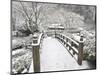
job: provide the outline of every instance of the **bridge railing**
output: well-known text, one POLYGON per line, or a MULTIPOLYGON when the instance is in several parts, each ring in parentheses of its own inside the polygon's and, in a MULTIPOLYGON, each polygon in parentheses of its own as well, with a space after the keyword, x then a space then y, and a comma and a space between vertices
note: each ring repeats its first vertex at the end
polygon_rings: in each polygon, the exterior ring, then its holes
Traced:
POLYGON ((75 58, 76 61, 77 59, 78 64, 81 65, 82 65, 83 55, 83 44, 84 40, 83 42, 83 36, 80 36, 80 40, 78 41, 77 42, 70 38, 65 35, 61 34, 57 34, 56 32, 55 37, 55 38, 59 39, 62 43, 67 49, 71 55, 75 58))
POLYGON ((35 73, 40 72, 40 50, 39 52, 40 48, 41 42, 43 38, 43 34, 44 35, 42 32, 39 36, 33 36, 33 41, 31 47, 32 45, 32 49, 33 61, 33 68, 35 73))

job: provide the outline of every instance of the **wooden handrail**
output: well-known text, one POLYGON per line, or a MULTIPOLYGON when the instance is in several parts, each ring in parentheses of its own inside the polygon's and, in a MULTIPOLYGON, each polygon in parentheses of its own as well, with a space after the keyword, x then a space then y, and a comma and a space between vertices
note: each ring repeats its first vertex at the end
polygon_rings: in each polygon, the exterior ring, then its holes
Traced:
POLYGON ((83 55, 83 45, 84 41, 83 40, 83 36, 80 36, 80 40, 77 42, 72 39, 69 37, 63 34, 57 34, 56 32, 55 37, 56 38, 58 38, 60 40, 70 53, 77 61, 79 65, 82 65, 83 55), (74 56, 76 53, 77 57, 77 58, 74 56), (72 49, 73 53, 70 52, 72 49))

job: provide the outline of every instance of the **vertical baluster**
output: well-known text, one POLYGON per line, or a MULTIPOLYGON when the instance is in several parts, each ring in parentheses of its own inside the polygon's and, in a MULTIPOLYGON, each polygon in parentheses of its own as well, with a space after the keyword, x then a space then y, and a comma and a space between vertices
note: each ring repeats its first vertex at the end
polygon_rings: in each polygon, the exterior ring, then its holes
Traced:
POLYGON ((55 33, 55 39, 56 37, 56 31, 55 33))
MULTIPOLYGON (((75 46, 74 45, 73 41, 71 41, 71 47, 75 46)), ((73 49, 73 55, 75 55, 75 51, 73 49)))
POLYGON ((73 40, 71 43, 71 46, 74 46, 73 40))
POLYGON ((69 39, 68 43, 69 41, 70 47, 69 45, 69 50, 71 50, 71 41, 69 39))
POLYGON ((62 41, 62 34, 61 36, 61 43, 62 41))
POLYGON ((79 48, 78 52, 79 50, 78 57, 78 64, 81 65, 82 65, 83 55, 83 36, 82 34, 79 42, 79 48))
POLYGON ((64 39, 64 35, 63 38, 63 44, 65 44, 64 39))
POLYGON ((68 47, 68 43, 67 45, 68 41, 68 38, 66 38, 66 47, 68 47))
POLYGON ((73 49, 73 55, 75 55, 75 51, 73 49))

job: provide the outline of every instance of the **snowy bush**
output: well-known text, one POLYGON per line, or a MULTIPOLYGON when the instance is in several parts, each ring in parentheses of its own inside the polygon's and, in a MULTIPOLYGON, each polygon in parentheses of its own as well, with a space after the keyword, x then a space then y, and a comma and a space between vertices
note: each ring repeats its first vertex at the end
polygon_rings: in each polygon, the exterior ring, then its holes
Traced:
POLYGON ((95 61, 96 59, 96 45, 95 34, 93 34, 87 31, 83 31, 85 32, 81 32, 84 34, 84 38, 86 38, 86 41, 84 43, 84 48, 83 55, 84 53, 83 58, 84 59, 91 61, 95 61))
POLYGON ((95 38, 91 39, 87 39, 84 44, 84 59, 91 60, 95 60, 96 50, 95 42, 95 38), (92 58, 91 59, 91 57, 92 57, 92 58))
POLYGON ((88 31, 84 30, 79 33, 81 34, 72 33, 74 34, 69 34, 67 33, 66 35, 77 41, 80 39, 80 36, 78 35, 83 34, 84 38, 84 42, 83 55, 83 59, 86 60, 95 62, 96 58, 96 46, 95 33, 94 31, 88 31))
POLYGON ((21 73, 26 69, 28 70, 25 72, 28 72, 32 59, 32 53, 30 52, 25 52, 27 53, 23 55, 16 58, 13 58, 12 61, 12 72, 15 73, 21 73))

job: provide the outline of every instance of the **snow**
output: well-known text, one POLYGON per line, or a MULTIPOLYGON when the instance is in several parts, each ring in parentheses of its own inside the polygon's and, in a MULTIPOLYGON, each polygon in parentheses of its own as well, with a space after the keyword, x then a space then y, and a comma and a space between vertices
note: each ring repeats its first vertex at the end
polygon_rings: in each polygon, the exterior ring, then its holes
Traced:
MULTIPOLYGON (((42 48, 40 50, 40 61, 41 65, 40 63, 41 71, 41 72, 56 71, 66 70, 70 70, 85 69, 89 69, 90 68, 85 60, 84 62, 83 60, 83 64, 81 65, 82 66, 78 65, 77 61, 73 58, 63 45, 56 39, 51 37, 48 37, 44 39, 42 43, 42 48)), ((33 72, 33 63, 32 61, 30 71, 28 72, 33 72)))

